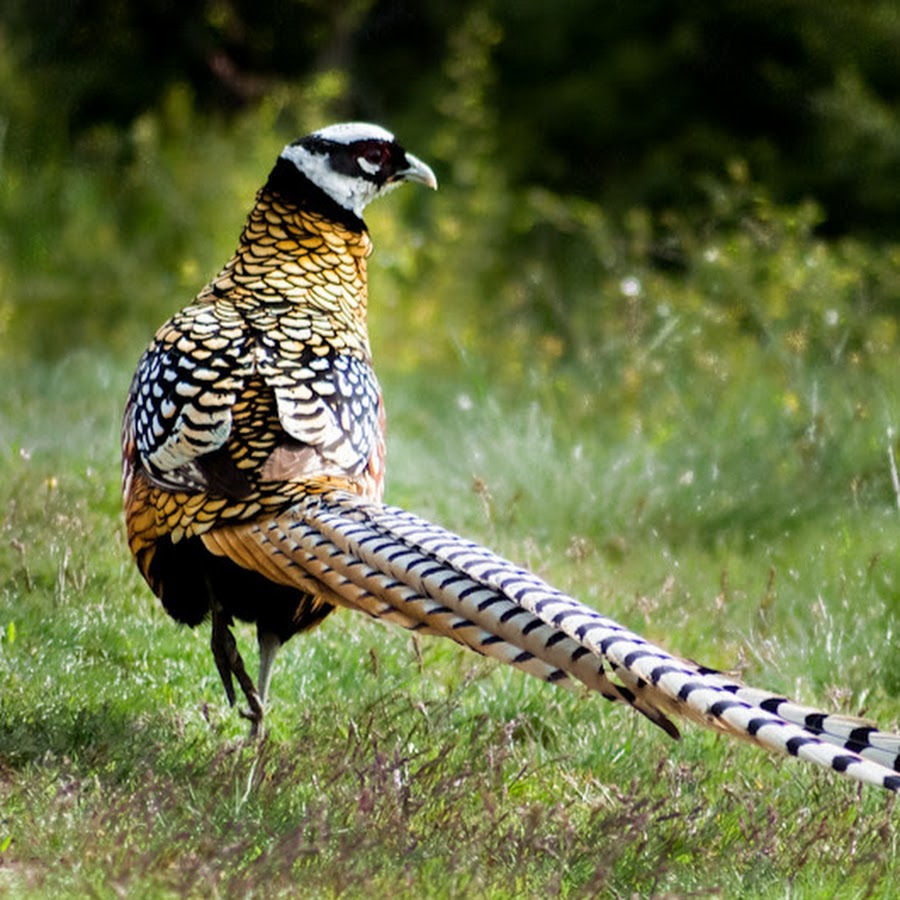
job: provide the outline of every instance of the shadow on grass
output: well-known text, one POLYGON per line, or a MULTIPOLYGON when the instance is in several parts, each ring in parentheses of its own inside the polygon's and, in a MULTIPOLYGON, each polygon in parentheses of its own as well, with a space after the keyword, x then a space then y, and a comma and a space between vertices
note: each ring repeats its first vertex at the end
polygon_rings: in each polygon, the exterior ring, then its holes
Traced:
POLYGON ((178 722, 163 715, 149 716, 145 713, 131 714, 106 702, 94 707, 70 707, 61 702, 45 705, 36 713, 8 713, 0 716, 0 763, 8 770, 18 770, 52 761, 63 761, 85 774, 101 769, 108 775, 116 771, 126 776, 157 750, 184 740, 184 729, 178 722))
POLYGON ((524 895, 563 890, 563 881, 602 888, 621 859, 655 857, 651 869, 665 873, 666 840, 636 852, 647 829, 678 814, 664 790, 651 797, 633 787, 611 795, 586 781, 595 801, 584 803, 584 786, 573 792, 547 766, 540 772, 530 756, 530 726, 464 714, 453 700, 422 703, 396 691, 382 695, 352 715, 324 706, 305 717, 302 734, 254 742, 224 740, 213 730, 186 729, 167 715, 128 714, 108 706, 67 710, 60 706, 41 718, 6 718, 0 726, 0 788, 6 807, 0 826, 11 840, 0 858, 2 865, 27 874, 27 889, 65 894, 88 892, 102 885, 124 893, 173 892, 179 895, 250 896, 264 888, 267 895, 303 889, 338 895, 382 894, 399 879, 407 884, 391 891, 398 896, 477 894, 508 882, 524 895))

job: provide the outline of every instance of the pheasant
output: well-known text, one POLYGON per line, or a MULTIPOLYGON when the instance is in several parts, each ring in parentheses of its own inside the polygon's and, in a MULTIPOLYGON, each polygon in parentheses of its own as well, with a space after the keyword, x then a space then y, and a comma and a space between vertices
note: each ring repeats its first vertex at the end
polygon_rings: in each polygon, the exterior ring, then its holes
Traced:
POLYGON ((162 326, 138 364, 127 399, 123 429, 123 495, 129 546, 141 573, 173 619, 192 627, 211 618, 211 648, 229 703, 235 705, 235 679, 248 703, 251 736, 260 733, 276 653, 291 636, 318 624, 337 607, 350 608, 428 635, 441 635, 548 682, 586 685, 612 701, 626 703, 677 739, 676 716, 811 761, 861 781, 900 791, 900 736, 877 730, 870 722, 801 706, 779 695, 745 686, 727 675, 672 655, 480 546, 382 501, 385 456, 383 404, 368 342, 366 261, 372 246, 362 215, 367 203, 407 181, 437 188, 434 172, 380 126, 347 122, 323 128, 285 147, 256 199, 233 257, 193 301, 162 326), (260 675, 253 683, 231 631, 235 619, 257 624, 260 675))

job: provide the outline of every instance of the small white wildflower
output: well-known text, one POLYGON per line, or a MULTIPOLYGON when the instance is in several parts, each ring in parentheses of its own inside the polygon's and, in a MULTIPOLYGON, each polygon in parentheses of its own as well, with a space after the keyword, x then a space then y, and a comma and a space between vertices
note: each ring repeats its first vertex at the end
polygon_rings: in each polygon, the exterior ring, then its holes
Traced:
POLYGON ((627 297, 635 297, 640 295, 642 290, 640 279, 635 276, 627 276, 620 281, 620 289, 623 295, 627 297))

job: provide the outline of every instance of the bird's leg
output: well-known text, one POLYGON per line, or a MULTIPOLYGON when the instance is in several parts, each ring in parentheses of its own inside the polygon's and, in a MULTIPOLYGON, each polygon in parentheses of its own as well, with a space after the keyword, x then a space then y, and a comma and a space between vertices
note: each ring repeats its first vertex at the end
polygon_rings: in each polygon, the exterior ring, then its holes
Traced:
POLYGON ((230 630, 228 619, 221 611, 218 604, 213 604, 211 616, 212 622, 210 647, 230 706, 235 706, 235 696, 230 659, 230 651, 237 652, 233 636, 230 630))
POLYGON ((272 675, 274 661, 282 643, 281 639, 272 632, 258 630, 259 658, 259 664, 258 691, 261 704, 265 706, 272 675))
POLYGON ((258 736, 263 717, 263 705, 258 691, 247 671, 230 628, 229 618, 221 609, 217 603, 212 603, 212 625, 211 648, 230 706, 235 705, 235 694, 232 677, 236 678, 248 702, 249 710, 240 710, 240 714, 251 721, 250 737, 254 738, 258 736))

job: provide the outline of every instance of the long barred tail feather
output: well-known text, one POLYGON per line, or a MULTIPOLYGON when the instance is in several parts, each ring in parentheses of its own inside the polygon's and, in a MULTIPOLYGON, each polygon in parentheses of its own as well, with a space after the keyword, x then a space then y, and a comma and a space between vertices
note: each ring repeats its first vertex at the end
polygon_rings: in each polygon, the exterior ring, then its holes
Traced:
POLYGON ((307 589, 313 581, 327 588, 327 600, 426 633, 442 635, 549 682, 564 684, 574 678, 611 700, 629 704, 675 738, 679 733, 671 717, 685 718, 774 750, 814 762, 858 780, 900 792, 900 735, 882 732, 865 720, 822 712, 740 683, 719 672, 676 657, 486 549, 400 509, 367 501, 345 492, 312 493, 287 512, 266 521, 221 528, 203 535, 207 549, 246 565, 264 566, 268 578, 307 589))

